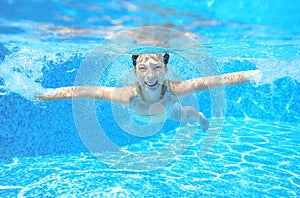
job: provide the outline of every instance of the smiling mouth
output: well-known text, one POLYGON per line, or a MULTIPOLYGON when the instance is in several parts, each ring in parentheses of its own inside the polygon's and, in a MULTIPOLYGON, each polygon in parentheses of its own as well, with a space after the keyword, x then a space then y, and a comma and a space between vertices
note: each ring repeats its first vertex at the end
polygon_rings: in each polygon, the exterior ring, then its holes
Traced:
POLYGON ((146 86, 150 88, 154 88, 158 85, 158 81, 154 81, 156 82, 144 82, 146 86))

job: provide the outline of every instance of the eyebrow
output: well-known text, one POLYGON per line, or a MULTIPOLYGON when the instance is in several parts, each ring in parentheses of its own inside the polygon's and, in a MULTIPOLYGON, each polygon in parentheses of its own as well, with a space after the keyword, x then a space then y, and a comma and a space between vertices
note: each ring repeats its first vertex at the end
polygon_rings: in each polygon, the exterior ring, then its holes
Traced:
POLYGON ((141 67, 146 67, 146 65, 144 64, 139 64, 136 66, 141 67))
MULTIPOLYGON (((164 64, 159 61, 153 61, 153 62, 149 64, 154 65, 161 65, 164 64)), ((143 61, 137 64, 141 65, 145 65, 145 62, 144 64, 145 61, 143 61)), ((146 62, 148 62, 147 60, 146 62)))

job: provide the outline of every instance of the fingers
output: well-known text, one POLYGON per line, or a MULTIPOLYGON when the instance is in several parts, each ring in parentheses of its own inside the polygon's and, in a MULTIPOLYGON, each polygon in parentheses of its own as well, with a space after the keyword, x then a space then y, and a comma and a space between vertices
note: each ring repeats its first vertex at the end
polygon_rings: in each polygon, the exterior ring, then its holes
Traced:
POLYGON ((205 116, 202 112, 199 112, 199 116, 200 120, 199 121, 201 125, 201 127, 203 131, 207 131, 209 127, 209 122, 205 116))
POLYGON ((34 97, 36 100, 42 101, 46 101, 47 99, 47 97, 39 94, 35 94, 34 97))

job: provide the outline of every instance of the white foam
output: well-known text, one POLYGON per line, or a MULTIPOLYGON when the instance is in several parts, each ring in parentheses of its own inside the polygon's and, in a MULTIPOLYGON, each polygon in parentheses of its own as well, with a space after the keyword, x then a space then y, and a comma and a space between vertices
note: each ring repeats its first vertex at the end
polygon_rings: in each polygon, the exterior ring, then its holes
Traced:
POLYGON ((34 98, 34 93, 41 92, 45 90, 38 81, 43 75, 42 70, 43 66, 43 62, 35 59, 31 57, 22 56, 21 54, 14 54, 6 57, 5 61, 1 64, 0 71, 0 76, 4 81, 5 83, 3 87, 5 91, 1 94, 8 94, 11 92, 18 94, 28 99, 33 100, 34 98))
POLYGON ((48 67, 49 63, 52 65, 58 65, 63 64, 73 58, 74 53, 70 52, 57 52, 52 49, 49 50, 50 46, 45 45, 41 43, 33 43, 29 45, 24 44, 18 47, 18 51, 6 56, 4 60, 0 65, 0 79, 2 78, 5 84, 0 86, 1 89, 0 94, 2 95, 6 95, 12 92, 18 94, 23 97, 29 100, 36 101, 34 95, 38 93, 43 93, 47 90, 42 86, 41 82, 43 75, 43 71, 44 67, 48 67))
POLYGON ((300 59, 290 60, 291 61, 274 58, 266 58, 262 59, 251 59, 251 61, 255 63, 256 67, 260 70, 262 74, 262 78, 259 78, 259 80, 255 82, 259 84, 258 85, 267 83, 271 83, 276 80, 279 79, 283 78, 288 77, 298 82, 300 82, 300 68, 299 70, 300 63, 300 59))

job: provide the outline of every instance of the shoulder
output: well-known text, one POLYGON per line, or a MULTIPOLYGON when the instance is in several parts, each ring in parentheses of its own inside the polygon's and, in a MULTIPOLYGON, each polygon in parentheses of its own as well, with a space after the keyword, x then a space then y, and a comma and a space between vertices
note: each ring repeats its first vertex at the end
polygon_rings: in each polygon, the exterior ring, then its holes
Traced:
POLYGON ((122 98, 127 102, 131 100, 134 96, 136 94, 136 90, 135 86, 136 88, 135 84, 131 84, 133 85, 130 85, 122 87, 116 88, 116 91, 115 89, 116 94, 120 95, 121 97, 122 98))
POLYGON ((177 81, 169 80, 168 83, 170 90, 175 93, 175 94, 180 92, 184 86, 184 82, 182 81, 177 81))

